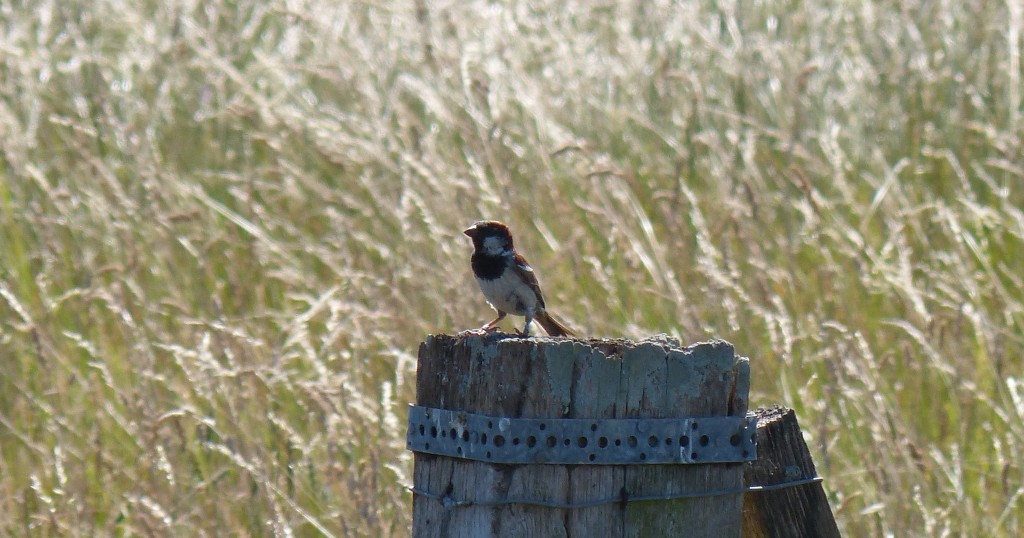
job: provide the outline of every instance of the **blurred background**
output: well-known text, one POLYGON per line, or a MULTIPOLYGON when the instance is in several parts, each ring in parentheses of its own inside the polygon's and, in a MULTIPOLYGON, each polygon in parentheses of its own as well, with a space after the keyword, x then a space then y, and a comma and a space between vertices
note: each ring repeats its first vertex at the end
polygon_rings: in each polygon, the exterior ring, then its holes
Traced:
POLYGON ((1016 1, 512 1, 177 0, 170 2, 14 0, 0 5, 0 532, 12 536, 405 536, 411 524, 411 455, 404 450, 405 406, 414 400, 415 355, 424 336, 478 327, 493 316, 473 281, 463 227, 480 218, 505 220, 539 275, 551 310, 584 335, 639 338, 664 332, 690 342, 723 337, 752 360, 752 406, 780 403, 796 409, 840 527, 849 536, 1018 536, 1024 533, 1024 190, 1021 38, 1024 5, 1016 1))

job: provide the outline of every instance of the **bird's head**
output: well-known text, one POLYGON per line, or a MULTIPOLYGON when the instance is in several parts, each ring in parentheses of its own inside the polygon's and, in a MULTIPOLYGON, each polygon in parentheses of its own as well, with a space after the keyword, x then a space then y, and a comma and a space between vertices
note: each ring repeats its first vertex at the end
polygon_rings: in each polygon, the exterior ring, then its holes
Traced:
POLYGON ((511 233, 507 225, 498 221, 478 221, 462 232, 473 240, 474 248, 479 252, 490 255, 503 255, 513 250, 513 241, 511 233))

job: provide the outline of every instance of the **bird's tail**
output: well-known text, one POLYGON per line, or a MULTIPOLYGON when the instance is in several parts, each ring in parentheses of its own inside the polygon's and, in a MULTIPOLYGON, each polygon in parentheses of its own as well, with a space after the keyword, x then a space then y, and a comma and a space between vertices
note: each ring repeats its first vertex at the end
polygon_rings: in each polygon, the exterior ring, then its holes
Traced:
POLYGON ((567 336, 569 337, 576 336, 574 332, 558 321, 545 311, 536 316, 536 320, 550 336, 558 337, 559 336, 567 336))

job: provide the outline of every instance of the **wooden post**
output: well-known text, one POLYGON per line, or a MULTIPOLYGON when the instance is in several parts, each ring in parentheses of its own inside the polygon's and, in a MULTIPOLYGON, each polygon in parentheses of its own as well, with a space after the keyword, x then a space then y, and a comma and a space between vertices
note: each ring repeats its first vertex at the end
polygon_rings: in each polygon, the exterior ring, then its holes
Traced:
MULTIPOLYGON (((745 497, 743 533, 744 538, 791 538, 807 537, 838 538, 840 534, 821 483, 816 482, 774 490, 747 493, 745 497)), ((768 486, 817 477, 816 471, 793 410, 776 406, 755 410, 757 417, 758 459, 745 465, 745 482, 749 485, 768 486)))
MULTIPOLYGON (((653 418, 725 416, 745 416, 749 386, 749 362, 735 356, 732 345, 718 340, 681 349, 677 341, 664 336, 642 341, 520 338, 502 334, 430 337, 420 346, 417 377, 417 405, 504 417, 539 418, 653 418)), ((584 508, 545 507, 527 504, 473 505, 513 498, 560 503, 581 503, 601 499, 731 490, 743 487, 743 464, 575 465, 500 465, 422 453, 415 453, 414 487, 427 494, 414 495, 413 536, 618 537, 679 536, 724 538, 741 536, 743 494, 603 504, 584 508)))

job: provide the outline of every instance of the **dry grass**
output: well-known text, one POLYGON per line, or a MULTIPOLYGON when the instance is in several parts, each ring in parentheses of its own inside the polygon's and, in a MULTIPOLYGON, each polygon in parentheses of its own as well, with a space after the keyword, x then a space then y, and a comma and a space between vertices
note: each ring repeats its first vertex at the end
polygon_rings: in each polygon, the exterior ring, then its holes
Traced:
POLYGON ((722 336, 754 360, 755 405, 782 402, 797 409, 842 528, 849 536, 1015 536, 1024 534, 1024 159, 1022 155, 1022 9, 1018 2, 645 2, 641 8, 624 2, 295 2, 42 2, 0 5, 0 534, 15 536, 405 535, 410 525, 409 456, 404 450, 404 405, 413 399, 414 350, 423 335, 478 326, 490 314, 469 279, 464 225, 480 217, 507 220, 540 274, 555 312, 588 334, 638 337, 666 331, 689 341, 722 336))

